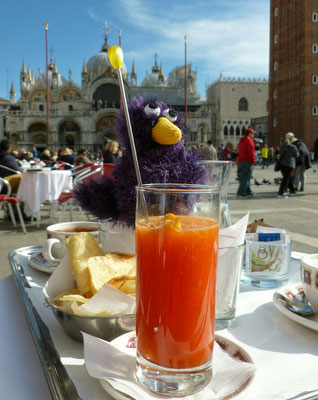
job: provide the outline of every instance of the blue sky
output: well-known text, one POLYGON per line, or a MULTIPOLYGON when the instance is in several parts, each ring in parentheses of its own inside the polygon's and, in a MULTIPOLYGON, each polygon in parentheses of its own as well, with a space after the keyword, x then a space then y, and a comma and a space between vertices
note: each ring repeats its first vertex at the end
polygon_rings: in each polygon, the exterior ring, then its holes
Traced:
POLYGON ((165 77, 176 67, 184 64, 184 36, 188 35, 187 46, 187 60, 198 73, 198 91, 201 96, 205 96, 205 86, 218 78, 221 73, 226 76, 236 77, 267 78, 269 65, 269 0, 161 0, 156 2, 144 0, 30 0, 18 2, 5 1, 2 7, 2 15, 0 27, 0 97, 7 99, 12 80, 19 99, 20 95, 19 76, 23 59, 37 77, 39 68, 45 72, 45 30, 44 21, 49 21, 49 49, 53 48, 53 57, 56 61, 58 72, 68 78, 68 70, 72 69, 72 79, 80 85, 83 60, 87 60, 100 51, 104 38, 103 30, 105 21, 109 24, 111 30, 107 37, 110 45, 118 44, 118 30, 122 29, 122 45, 125 63, 129 73, 134 60, 137 72, 139 85, 144 78, 148 69, 149 73, 154 63, 154 54, 158 53, 158 63, 162 64, 165 77))

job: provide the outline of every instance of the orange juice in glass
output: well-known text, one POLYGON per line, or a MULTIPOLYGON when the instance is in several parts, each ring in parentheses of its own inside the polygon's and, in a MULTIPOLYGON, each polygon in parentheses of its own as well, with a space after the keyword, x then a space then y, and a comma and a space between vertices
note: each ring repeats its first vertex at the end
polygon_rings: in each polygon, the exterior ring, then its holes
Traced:
POLYGON ((137 352, 137 365, 136 370, 137 378, 149 389, 158 393, 173 396, 184 396, 199 391, 210 381, 212 374, 212 357, 214 338, 215 299, 218 235, 219 189, 210 186, 165 184, 137 186, 136 241, 137 267, 137 309, 136 314, 137 352))

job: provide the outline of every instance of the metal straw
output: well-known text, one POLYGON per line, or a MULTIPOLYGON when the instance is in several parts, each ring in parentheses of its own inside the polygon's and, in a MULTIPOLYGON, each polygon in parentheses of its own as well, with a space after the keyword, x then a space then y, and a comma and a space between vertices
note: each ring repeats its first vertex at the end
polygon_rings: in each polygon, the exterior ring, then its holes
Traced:
MULTIPOLYGON (((123 81, 121 68, 123 64, 123 53, 121 47, 117 46, 113 46, 108 49, 108 53, 109 59, 113 68, 117 70, 118 74, 118 78, 120 89, 127 127, 128 129, 128 135, 130 143, 133 159, 137 180, 139 186, 143 186, 142 181, 136 149, 131 124, 129 113, 127 100, 123 81)), ((141 198, 143 210, 147 221, 148 221, 148 216, 145 198, 143 193, 141 193, 141 198)))
POLYGON ((133 135, 130 118, 129 113, 126 96, 123 82, 122 73, 121 69, 119 67, 118 72, 118 79, 121 92, 122 96, 122 101, 124 109, 125 116, 128 130, 128 134, 132 153, 137 180, 139 186, 142 186, 142 182, 137 154, 133 135))

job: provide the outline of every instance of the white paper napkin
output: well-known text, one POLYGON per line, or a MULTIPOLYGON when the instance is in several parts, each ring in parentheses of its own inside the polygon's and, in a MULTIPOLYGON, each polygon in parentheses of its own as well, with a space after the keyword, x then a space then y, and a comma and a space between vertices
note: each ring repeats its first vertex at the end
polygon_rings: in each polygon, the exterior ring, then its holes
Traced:
POLYGON ((225 314, 229 312, 233 306, 233 301, 237 290, 240 273, 240 269, 242 264, 243 249, 234 249, 234 247, 244 244, 245 237, 248 221, 249 213, 229 227, 220 230, 219 237, 218 263, 217 274, 216 299, 216 317, 219 314, 225 314))
MULTIPOLYGON (((135 378, 135 373, 136 357, 120 350, 110 343, 85 333, 83 333, 84 341, 84 354, 85 362, 89 375, 97 379, 104 380, 114 388, 130 396, 134 399, 139 400, 168 399, 172 400, 176 398, 157 395, 144 388, 135 378)), ((253 364, 239 361, 230 356, 221 349, 219 345, 215 343, 213 355, 213 377, 209 385, 199 392, 190 396, 183 397, 183 399, 190 400, 216 400, 236 390, 250 377, 254 374, 256 368, 253 364)))
POLYGON ((234 224, 228 227, 221 229, 219 233, 219 248, 237 246, 243 244, 245 239, 246 231, 249 217, 249 213, 248 213, 234 224))
MULTIPOLYGON (((73 304, 71 308, 76 315, 85 316, 114 315, 135 313, 135 298, 131 296, 127 295, 110 285, 104 284, 102 288, 90 299, 85 303, 79 306, 73 304)), ((45 295, 52 299, 65 290, 70 290, 74 288, 74 279, 69 255, 67 252, 66 254, 56 269, 48 280, 43 290, 45 295)))

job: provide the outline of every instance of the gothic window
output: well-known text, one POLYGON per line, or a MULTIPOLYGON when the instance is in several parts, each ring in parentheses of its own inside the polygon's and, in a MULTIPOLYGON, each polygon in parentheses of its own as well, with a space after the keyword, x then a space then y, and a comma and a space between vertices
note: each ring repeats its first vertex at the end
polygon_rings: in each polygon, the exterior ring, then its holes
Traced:
POLYGON ((313 44, 312 47, 312 52, 314 53, 318 53, 318 44, 313 44))
POLYGON ((234 136, 234 129, 232 125, 230 128, 230 136, 234 136))
POLYGON ((312 15, 312 20, 313 22, 317 22, 318 20, 318 13, 314 12, 312 15))
POLYGON ((274 90, 273 94, 273 98, 276 99, 277 99, 278 96, 277 91, 278 90, 274 90))
POLYGON ((228 128, 229 127, 225 126, 223 132, 223 136, 225 136, 223 137, 228 136, 228 128))
POLYGON ((240 129, 238 125, 236 128, 236 136, 240 136, 240 129))
POLYGON ((274 62, 274 71, 277 71, 278 67, 278 63, 276 62, 274 62))
POLYGON ((69 105, 68 107, 69 111, 73 111, 73 105, 69 105))
POLYGON ((313 75, 312 78, 312 82, 313 84, 317 84, 318 82, 318 75, 313 75))
POLYGON ((279 12, 277 7, 276 6, 274 13, 275 17, 277 17, 279 12))
POLYGON ((190 134, 190 138, 191 142, 196 142, 197 140, 197 132, 191 132, 190 134))
POLYGON ((39 106, 39 111, 44 111, 44 106, 42 105, 39 106))
POLYGON ((248 103, 246 99, 245 98, 241 98, 239 101, 238 106, 238 111, 248 111, 248 103))
POLYGON ((273 127, 276 128, 277 126, 277 119, 275 119, 277 118, 273 119, 273 127))
POLYGON ((277 33, 274 37, 274 43, 277 44, 278 42, 278 37, 277 33))
POLYGON ((313 106, 312 109, 312 115, 317 116, 318 114, 318 107, 317 106, 313 106))

